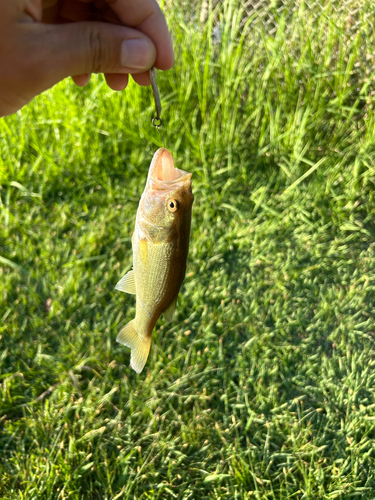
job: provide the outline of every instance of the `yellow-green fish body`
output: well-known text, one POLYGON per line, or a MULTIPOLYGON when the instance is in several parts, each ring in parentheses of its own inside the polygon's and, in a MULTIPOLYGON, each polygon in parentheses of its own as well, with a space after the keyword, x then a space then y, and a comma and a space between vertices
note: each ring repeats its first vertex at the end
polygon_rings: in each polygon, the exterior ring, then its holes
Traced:
POLYGON ((132 239, 133 251, 133 270, 126 274, 116 285, 116 289, 136 295, 136 318, 128 323, 117 336, 117 341, 131 348, 131 366, 138 374, 142 371, 147 360, 150 348, 152 332, 158 318, 162 313, 168 323, 173 319, 178 294, 185 275, 189 244, 191 217, 193 198, 191 187, 192 174, 174 168, 173 157, 167 149, 161 148, 155 154, 151 163, 145 188, 138 207, 134 234, 132 239))

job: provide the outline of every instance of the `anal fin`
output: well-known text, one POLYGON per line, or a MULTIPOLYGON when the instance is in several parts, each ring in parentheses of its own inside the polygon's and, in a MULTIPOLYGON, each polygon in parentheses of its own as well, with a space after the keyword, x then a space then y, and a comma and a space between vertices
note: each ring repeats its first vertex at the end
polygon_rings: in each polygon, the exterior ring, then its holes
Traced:
POLYGON ((136 295, 136 288, 134 270, 131 270, 127 273, 126 273, 124 277, 116 284, 115 289, 119 290, 126 293, 132 294, 136 295))

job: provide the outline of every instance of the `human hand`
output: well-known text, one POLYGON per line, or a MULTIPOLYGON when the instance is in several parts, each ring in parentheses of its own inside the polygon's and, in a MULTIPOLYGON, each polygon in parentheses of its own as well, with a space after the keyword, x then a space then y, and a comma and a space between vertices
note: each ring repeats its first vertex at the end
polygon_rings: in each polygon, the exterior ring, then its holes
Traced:
POLYGON ((108 84, 113 90, 121 90, 126 87, 129 73, 139 85, 148 85, 150 81, 148 71, 152 66, 165 70, 172 67, 174 60, 172 44, 164 17, 155 0, 0 0, 0 116, 8 115, 20 109, 34 97, 66 77, 71 76, 78 85, 85 85, 88 81, 91 73, 104 73, 108 84))

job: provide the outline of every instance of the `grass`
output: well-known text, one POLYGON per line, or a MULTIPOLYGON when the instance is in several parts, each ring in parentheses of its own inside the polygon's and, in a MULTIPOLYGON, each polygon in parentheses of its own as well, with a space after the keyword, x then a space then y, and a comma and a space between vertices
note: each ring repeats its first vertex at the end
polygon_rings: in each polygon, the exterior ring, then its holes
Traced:
POLYGON ((154 109, 150 90, 131 85, 125 93, 114 94, 98 76, 82 91, 67 80, 41 96, 16 115, 0 120, 0 499, 28 499, 266 499, 279 500, 375 498, 375 309, 375 99, 374 34, 368 17, 350 39, 344 21, 330 16, 329 7, 311 23, 302 8, 289 19, 280 18, 276 35, 238 29, 243 15, 235 1, 227 1, 211 14, 202 31, 184 19, 177 7, 166 11, 177 49, 176 68, 158 77, 163 103, 165 141, 178 166, 193 172, 195 198, 188 269, 173 325, 158 321, 146 370, 138 377, 129 367, 129 350, 114 342, 119 329, 134 316, 134 298, 114 291, 114 284, 132 266, 131 238, 137 206, 153 151, 162 144, 150 121, 154 109), (219 21, 222 38, 212 35, 219 21))

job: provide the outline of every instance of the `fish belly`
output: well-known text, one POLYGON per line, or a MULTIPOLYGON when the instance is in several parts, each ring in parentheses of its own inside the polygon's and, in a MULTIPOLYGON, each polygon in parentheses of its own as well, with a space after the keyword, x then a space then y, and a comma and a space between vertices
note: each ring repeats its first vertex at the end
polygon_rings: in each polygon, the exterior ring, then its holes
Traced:
POLYGON ((186 262, 181 262, 177 245, 173 241, 171 242, 154 244, 147 241, 147 260, 144 255, 134 255, 134 268, 136 285, 137 305, 136 324, 140 335, 151 335, 153 329, 157 320, 177 296, 184 277, 186 262))

